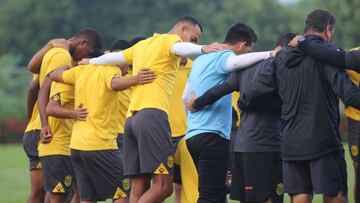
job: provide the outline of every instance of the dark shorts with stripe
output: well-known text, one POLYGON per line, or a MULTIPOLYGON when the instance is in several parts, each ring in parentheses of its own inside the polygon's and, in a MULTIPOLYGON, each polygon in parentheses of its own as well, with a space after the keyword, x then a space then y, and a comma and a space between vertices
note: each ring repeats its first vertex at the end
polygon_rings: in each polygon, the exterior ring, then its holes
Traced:
MULTIPOLYGON (((180 166, 176 164, 174 164, 174 173, 173 182, 176 183, 180 184, 182 183, 181 179, 181 175, 180 166)), ((176 151, 177 148, 180 141, 184 136, 183 134, 182 136, 174 137, 172 137, 172 143, 174 151, 176 151)))
POLYGON ((40 139, 40 130, 34 130, 26 132, 25 132, 23 136, 23 147, 26 154, 29 159, 29 167, 30 171, 33 170, 38 170, 42 168, 41 164, 38 151, 38 146, 40 139))
POLYGON ((146 108, 137 112, 126 120, 124 142, 124 155, 125 175, 156 174, 173 174, 174 162, 173 156, 175 152, 172 144, 170 127, 167 115, 164 111, 153 108, 146 108))
POLYGON ((340 191, 343 196, 347 196, 348 189, 347 186, 347 178, 346 163, 343 150, 329 154, 325 155, 319 158, 313 160, 299 161, 283 161, 283 176, 285 192, 290 195, 305 194, 313 195, 314 194, 322 194, 333 197, 337 195, 340 191))
POLYGON ((117 142, 118 148, 122 156, 123 156, 123 146, 124 134, 120 133, 118 133, 117 137, 116 141, 117 139, 117 142))
POLYGON ((127 198, 129 195, 130 187, 130 183, 129 179, 124 178, 123 173, 122 157, 119 150, 81 151, 72 149, 71 152, 77 185, 80 195, 80 201, 102 201, 106 199, 110 199, 127 198))
POLYGON ((273 203, 282 203, 284 190, 282 179, 282 164, 280 152, 235 152, 234 155, 231 186, 231 193, 230 198, 234 200, 238 200, 242 202, 264 202, 270 197, 273 203))
POLYGON ((44 187, 46 192, 59 193, 63 193, 65 194, 70 192, 74 181, 74 172, 72 164, 71 156, 59 155, 50 155, 48 156, 44 156, 40 158, 42 165, 42 171, 44 179, 44 187))
POLYGON ((198 203, 216 203, 225 202, 226 194, 227 194, 226 187, 226 175, 228 170, 229 154, 229 140, 223 138, 219 135, 214 133, 201 133, 190 138, 186 140, 186 145, 196 167, 198 174, 198 184, 199 196, 198 203))
POLYGON ((351 157, 354 162, 357 162, 358 160, 358 152, 360 133, 360 122, 358 121, 353 120, 349 118, 348 119, 348 135, 349 149, 351 157))

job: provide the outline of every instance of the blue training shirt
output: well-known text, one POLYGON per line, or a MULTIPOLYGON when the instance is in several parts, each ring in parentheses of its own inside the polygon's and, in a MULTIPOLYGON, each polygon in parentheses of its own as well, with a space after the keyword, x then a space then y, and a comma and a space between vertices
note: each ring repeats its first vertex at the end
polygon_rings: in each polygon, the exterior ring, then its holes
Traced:
MULTIPOLYGON (((193 113, 187 111, 187 132, 185 138, 186 140, 196 135, 203 133, 215 133, 226 139, 230 139, 232 116, 232 95, 230 94, 223 97, 213 104, 205 107, 200 111, 193 113)), ((191 92, 193 91, 197 96, 201 96, 209 89, 225 81, 229 73, 226 68, 226 65, 228 57, 235 55, 231 50, 211 53, 200 56, 194 61, 190 75, 188 80, 188 84, 191 92)))

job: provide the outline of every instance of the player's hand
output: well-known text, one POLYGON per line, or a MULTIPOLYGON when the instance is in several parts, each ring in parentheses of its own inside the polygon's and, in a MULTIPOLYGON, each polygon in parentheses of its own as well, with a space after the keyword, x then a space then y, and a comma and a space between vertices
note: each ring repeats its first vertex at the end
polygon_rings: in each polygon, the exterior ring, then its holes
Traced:
POLYGON ((81 121, 85 121, 88 116, 88 112, 86 108, 83 107, 83 104, 81 104, 76 108, 75 113, 74 119, 77 120, 81 121))
POLYGON ((57 38, 59 39, 53 39, 48 42, 48 43, 52 48, 55 47, 60 47, 68 50, 70 45, 70 41, 62 38, 57 38))
POLYGON ((191 99, 186 102, 186 108, 191 112, 196 112, 197 110, 193 108, 193 104, 197 97, 196 96, 194 92, 192 90, 191 95, 191 99))
POLYGON ((77 63, 79 64, 77 65, 88 65, 90 60, 91 59, 85 58, 83 59, 77 63))
POLYGON ((296 35, 290 42, 288 45, 292 48, 296 47, 298 43, 298 40, 303 36, 301 35, 296 35))
POLYGON ((217 42, 213 42, 215 43, 210 43, 212 44, 202 46, 201 52, 202 51, 204 53, 208 53, 212 52, 221 51, 227 49, 227 48, 225 44, 222 44, 217 42))
POLYGON ((143 68, 137 73, 136 78, 138 82, 138 84, 145 84, 153 82, 156 78, 156 74, 152 71, 151 71, 147 68, 143 68))
POLYGON ((44 127, 43 125, 43 129, 42 127, 40 138, 42 143, 49 143, 52 139, 52 133, 49 125, 45 125, 44 127))

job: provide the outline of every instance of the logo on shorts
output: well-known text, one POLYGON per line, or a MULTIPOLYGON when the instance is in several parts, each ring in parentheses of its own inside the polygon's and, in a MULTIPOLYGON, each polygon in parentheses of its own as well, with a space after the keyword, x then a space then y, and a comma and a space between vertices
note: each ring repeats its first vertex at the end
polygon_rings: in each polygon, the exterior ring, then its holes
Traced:
POLYGON ((127 194, 120 188, 118 186, 113 197, 113 199, 126 198, 127 196, 127 194))
POLYGON ((358 146, 356 145, 352 145, 351 148, 351 155, 355 157, 356 156, 358 155, 358 146))
POLYGON ((54 193, 65 193, 65 191, 61 183, 59 181, 52 191, 54 193))
POLYGON ((168 170, 166 168, 163 163, 161 163, 158 168, 154 171, 154 174, 169 174, 168 170))
POLYGON ((130 180, 126 178, 122 180, 123 188, 125 190, 129 190, 130 188, 130 180))
POLYGON ((173 156, 169 156, 167 159, 167 164, 169 168, 173 168, 174 164, 174 160, 173 156))
POLYGON ((71 185, 72 181, 72 177, 69 175, 67 175, 64 180, 64 184, 67 188, 68 187, 71 185))
POLYGON ((284 187, 283 183, 278 183, 276 187, 276 193, 279 197, 280 196, 284 194, 284 187))
POLYGON ((42 169, 42 165, 40 161, 36 166, 36 169, 42 169))

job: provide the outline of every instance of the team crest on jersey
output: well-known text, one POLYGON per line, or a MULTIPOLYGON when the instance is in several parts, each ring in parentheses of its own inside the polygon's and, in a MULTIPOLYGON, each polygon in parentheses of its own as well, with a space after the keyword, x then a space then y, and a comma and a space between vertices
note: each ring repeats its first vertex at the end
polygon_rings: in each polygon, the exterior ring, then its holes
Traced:
POLYGON ((154 171, 154 174, 169 174, 168 170, 166 168, 163 163, 161 163, 158 168, 154 171))
POLYGON ((113 197, 113 199, 126 198, 127 196, 127 194, 120 188, 118 186, 113 197))
POLYGON ((125 190, 129 190, 130 188, 130 180, 127 178, 126 178, 122 180, 123 188, 125 190))
POLYGON ((173 168, 174 164, 174 160, 173 156, 169 156, 167 159, 167 164, 169 168, 173 168))
POLYGON ((41 162, 39 162, 36 167, 36 169, 42 169, 42 165, 41 162))
POLYGON ((58 93, 54 95, 53 98, 54 101, 60 101, 61 97, 60 98, 60 93, 58 93))
POLYGON ((358 146, 356 145, 352 145, 351 148, 351 155, 353 156, 357 156, 358 154, 358 146))
POLYGON ((65 193, 65 191, 61 183, 59 181, 52 191, 54 193, 65 193))
POLYGON ((68 175, 67 175, 64 180, 64 184, 67 188, 68 187, 71 185, 72 181, 72 176, 68 175))
POLYGON ((279 197, 280 196, 284 194, 284 187, 283 183, 278 183, 276 187, 276 193, 279 197))

